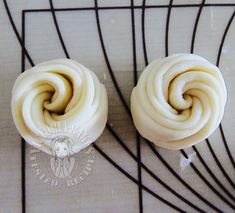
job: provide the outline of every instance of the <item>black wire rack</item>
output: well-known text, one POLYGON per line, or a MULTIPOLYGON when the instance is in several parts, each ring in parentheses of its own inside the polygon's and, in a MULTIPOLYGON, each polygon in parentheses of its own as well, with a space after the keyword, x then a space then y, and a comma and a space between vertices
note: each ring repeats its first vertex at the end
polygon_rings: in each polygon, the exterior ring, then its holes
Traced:
MULTIPOLYGON (((146 35, 145 30, 146 20, 145 15, 147 10, 152 9, 159 9, 163 8, 167 10, 167 14, 165 22, 165 56, 169 55, 169 36, 171 16, 172 9, 177 8, 197 8, 197 14, 193 24, 193 32, 191 36, 191 46, 189 52, 193 53, 197 34, 198 25, 200 21, 201 14, 204 8, 217 7, 224 8, 228 7, 233 8, 233 12, 227 21, 218 49, 216 64, 219 66, 223 47, 226 39, 227 34, 233 22, 235 14, 235 4, 215 3, 217 4, 208 4, 203 0, 198 4, 176 4, 171 0, 167 4, 161 5, 148 5, 148 1, 144 0, 141 5, 135 5, 135 1, 131 0, 129 6, 99 6, 99 0, 94 0, 94 6, 90 7, 66 8, 54 8, 53 0, 49 0, 50 9, 30 9, 22 11, 22 33, 17 29, 13 19, 11 13, 7 0, 3 1, 11 24, 15 34, 22 48, 22 73, 25 69, 25 61, 27 60, 34 67, 34 60, 30 54, 30 50, 25 48, 25 40, 26 42, 25 30, 27 14, 32 14, 40 12, 51 13, 60 42, 66 58, 70 58, 70 52, 65 43, 60 28, 60 24, 57 19, 57 13, 61 12, 76 11, 94 11, 99 39, 102 49, 103 54, 113 85, 122 104, 131 120, 130 110, 117 80, 111 64, 109 58, 106 48, 102 31, 102 26, 100 20, 100 13, 105 10, 125 10, 131 12, 132 44, 133 82, 134 86, 138 81, 137 66, 137 58, 135 20, 135 10, 141 11, 141 27, 143 52, 145 65, 149 63, 148 50, 146 44, 146 35)), ((144 212, 143 191, 145 191, 155 198, 164 203, 168 207, 180 212, 187 212, 178 205, 173 204, 167 199, 163 197, 146 186, 142 180, 142 172, 143 170, 150 175, 153 179, 164 187, 171 194, 175 196, 182 202, 189 206, 196 212, 207 212, 200 206, 196 205, 194 201, 187 197, 183 196, 175 190, 165 181, 152 171, 152 169, 145 165, 141 159, 141 143, 145 143, 153 155, 164 165, 165 169, 169 171, 176 181, 181 184, 208 207, 211 211, 220 212, 226 211, 220 208, 217 204, 210 201, 210 198, 199 192, 196 187, 191 185, 183 178, 179 175, 175 168, 170 165, 167 160, 152 143, 144 139, 136 132, 136 154, 129 148, 108 122, 106 128, 118 144, 122 147, 123 152, 125 152, 136 162, 138 175, 136 179, 116 162, 112 158, 109 154, 104 151, 96 142, 93 147, 110 163, 125 176, 138 186, 138 190, 139 208, 139 212, 144 212)), ((221 172, 228 184, 229 188, 217 177, 207 163, 207 159, 203 156, 195 145, 192 148, 196 155, 202 166, 213 181, 213 183, 207 178, 197 165, 192 162, 189 165, 194 172, 196 177, 200 179, 210 191, 211 196, 215 196, 227 205, 227 212, 231 212, 235 210, 235 200, 234 193, 230 192, 235 190, 234 178, 226 171, 220 158, 215 152, 208 138, 206 144, 208 150, 217 165, 217 169, 221 172)), ((22 212, 26 212, 25 177, 25 143, 22 139, 22 212)), ((230 163, 234 170, 235 164, 231 151, 232 147, 229 146, 221 124, 219 127, 223 145, 226 151, 224 154, 228 157, 230 163)), ((178 151, 187 159, 189 158, 188 153, 184 150, 178 151)))

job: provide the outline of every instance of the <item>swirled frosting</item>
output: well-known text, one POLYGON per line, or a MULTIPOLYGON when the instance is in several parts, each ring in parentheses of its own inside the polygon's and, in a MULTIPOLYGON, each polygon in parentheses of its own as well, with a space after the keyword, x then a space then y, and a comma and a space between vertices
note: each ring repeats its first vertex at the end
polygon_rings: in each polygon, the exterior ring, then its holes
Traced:
POLYGON ((69 133, 71 137, 75 135, 73 142, 68 148, 73 149, 69 151, 75 153, 89 145, 99 137, 104 129, 107 119, 108 108, 107 95, 104 85, 100 83, 98 79, 94 73, 82 65, 75 61, 67 59, 58 59, 39 64, 21 74, 17 79, 12 90, 12 96, 11 107, 14 122, 19 132, 26 142, 49 154, 54 154, 52 139, 56 134, 65 135, 69 133))
POLYGON ((147 66, 140 76, 137 86, 133 89, 131 97, 131 110, 135 126, 141 135, 155 144, 161 147, 174 150, 188 147, 194 145, 210 136, 218 126, 222 119, 227 97, 227 93, 225 83, 220 71, 217 67, 205 59, 199 56, 191 54, 177 54, 158 60, 154 61, 147 66))

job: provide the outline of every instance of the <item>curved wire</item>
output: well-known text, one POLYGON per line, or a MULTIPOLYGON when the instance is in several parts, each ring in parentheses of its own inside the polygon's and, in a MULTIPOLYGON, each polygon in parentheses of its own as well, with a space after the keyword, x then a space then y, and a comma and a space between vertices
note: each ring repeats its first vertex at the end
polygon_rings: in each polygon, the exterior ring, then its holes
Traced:
MULTIPOLYGON (((185 199, 169 187, 168 186, 167 184, 163 184, 168 187, 168 191, 169 190, 175 193, 176 196, 181 199, 184 200, 191 206, 199 210, 201 209, 197 207, 190 202, 185 199)), ((60 31, 57 21, 55 14, 55 12, 53 18, 55 23, 57 23, 57 31, 60 31)), ((108 126, 108 129, 111 130, 113 129, 107 124, 106 126, 108 126)), ((51 4, 52 8, 51 6, 51 10, 54 10, 53 4, 51 4)), ((96 11, 96 14, 98 14, 98 8, 96 11)), ((63 40, 62 35, 60 40, 64 41, 63 40)), ((135 157, 135 160, 138 161, 138 158, 135 157)), ((66 47, 64 44, 63 47, 64 48, 66 49, 66 47)), ((159 178, 160 184, 161 182, 164 183, 161 181, 160 180, 159 178)), ((97 146, 98 145, 94 146, 97 147, 97 146)), ((155 178, 157 178, 156 175, 155 178)), ((95 7, 96 9, 96 4, 95 7)), ((101 29, 100 32, 101 34, 101 29)), ((49 0, 51 1, 53 0, 49 0)), ((60 34, 61 36, 61 33, 60 34)), ((113 132, 114 134, 114 131, 113 132)), ((142 185, 141 186, 142 188, 142 185)))
MULTIPOLYGON (((225 40, 226 37, 230 27, 235 15, 235 10, 229 20, 223 35, 222 38, 218 53, 217 60, 216 64, 218 65, 216 66, 219 66, 222 50, 225 40)), ((222 124, 219 125, 221 126, 219 126, 221 134, 223 141, 224 144, 228 155, 233 166, 235 169, 235 162, 233 158, 225 137, 224 130, 223 132, 222 124)), ((233 185, 234 187, 234 184, 233 185)))
MULTIPOLYGON (((144 56, 146 65, 147 65, 148 61, 146 45, 145 38, 145 34, 144 29, 145 31, 144 25, 145 7, 146 1, 144 0, 143 3, 142 8, 143 6, 142 20, 142 24, 143 46, 144 56)), ((193 34, 191 46, 191 51, 193 51, 196 32, 197 27, 199 19, 202 10, 203 4, 206 2, 203 0, 201 3, 196 20, 193 32, 193 34)), ((233 197, 231 193, 224 187, 214 175, 212 172, 210 174, 212 175, 219 185, 229 196, 229 197, 233 199, 233 197)), ((169 34, 168 30, 169 31, 170 13, 171 8, 168 8, 167 18, 166 27, 166 36, 167 38, 169 34)), ((199 152, 197 150, 197 153, 204 166, 205 166, 209 169, 205 162, 202 158, 199 152)), ((166 45, 166 56, 168 53, 168 38, 165 39, 166 45)), ((154 146, 153 146, 149 148, 151 148, 153 152, 155 148, 154 146)), ((170 1, 169 4, 172 8, 172 1, 170 1)), ((189 189, 187 186, 187 185, 183 184, 189 189)), ((155 153, 156 155, 156 152, 155 153)))
MULTIPOLYGON (((105 159, 109 160, 110 163, 122 173, 126 176, 132 181, 137 184, 138 182, 137 180, 130 175, 117 164, 107 155, 95 144, 93 145, 95 148, 105 159)), ((187 212, 185 211, 171 203, 163 198, 159 196, 151 190, 145 186, 144 185, 142 186, 145 191, 149 193, 153 196, 169 206, 179 212, 187 212)), ((19 39, 19 43, 21 44, 22 48, 22 52, 25 53, 24 51, 26 50, 27 51, 25 47, 23 42, 24 38, 22 40, 20 36, 19 39)), ((29 59, 31 59, 29 54, 25 54, 27 59, 30 61, 31 66, 34 66, 34 64, 32 60, 29 59)), ((18 31, 15 26, 13 19, 12 20, 12 28, 14 24, 14 28, 15 28, 14 32, 18 32, 17 33, 19 36, 18 31)), ((5 7, 9 9, 7 2, 4 0, 5 2, 5 7)), ((25 209, 22 209, 22 212, 24 213, 25 211, 25 209)), ((24 63, 22 61, 22 67, 24 63)), ((24 13, 23 11, 23 15, 24 17, 24 13)), ((8 18, 10 19, 9 15, 8 18)), ((25 171, 24 172, 25 174, 25 171)))
MULTIPOLYGON (((219 180, 214 174, 208 166, 198 150, 197 150, 196 146, 193 146, 193 148, 197 155, 199 159, 199 160, 212 178, 215 182, 228 196, 231 200, 235 201, 235 199, 234 197, 219 180)), ((200 5, 196 19, 194 26, 191 42, 191 53, 195 52, 194 51, 194 47, 195 41, 198 25, 200 18, 202 10, 206 1, 207 0, 202 0, 201 4, 200 5)), ((214 158, 216 163, 219 167, 220 169, 221 167, 223 168, 218 159, 216 155, 213 150, 212 146, 209 143, 210 148, 209 150, 214 158)), ((230 182, 228 183, 233 183, 227 174, 224 169, 222 170, 221 170, 226 179, 230 182)), ((209 139, 206 139, 207 144, 208 146, 209 140, 209 139)))
MULTIPOLYGON (((142 182, 142 172, 140 163, 141 161, 141 149, 140 136, 137 130, 136 133, 136 144, 137 162, 137 168, 139 184, 138 188, 139 198, 139 212, 142 213, 143 213, 143 201, 142 186, 141 188, 142 182)), ((131 0, 131 14, 132 32, 132 38, 133 56, 133 73, 134 85, 136 85, 138 80, 137 71, 136 51, 136 47, 135 28, 135 21, 134 6, 134 2, 135 1, 131 0)))
MULTIPOLYGON (((192 161, 190 164, 191 168, 195 171, 199 178, 201 178, 203 181, 208 187, 212 191, 223 201, 232 208, 235 209, 235 206, 229 201, 217 190, 215 188, 202 174, 194 164, 192 161)), ((168 44, 169 30, 170 19, 172 4, 173 4, 173 0, 170 0, 168 9, 166 25, 166 30, 165 37, 166 35, 165 42, 165 48, 166 56, 168 56, 169 50, 168 44)), ((201 6, 199 9, 194 28, 193 34, 195 33, 196 36, 196 32, 198 24, 198 23, 200 16, 204 3, 204 1, 201 2, 201 6)), ((212 176, 216 182, 220 184, 219 186, 221 187, 222 185, 222 189, 228 194, 230 194, 227 189, 223 186, 215 176, 212 176)), ((184 150, 180 150, 184 157, 185 156, 187 159, 188 157, 185 151, 184 150)), ((203 166, 206 164, 203 160, 203 162, 201 161, 203 164, 204 162, 203 166)), ((202 160, 202 158, 200 155, 199 160, 202 160)), ((195 39, 195 35, 191 38, 195 39)), ((210 175, 213 174, 208 171, 210 175)), ((194 41, 193 39, 193 43, 194 45, 194 41)), ((209 168, 208 165, 207 168, 209 168)), ((199 153, 198 151, 197 153, 199 153)), ((230 196, 229 198, 231 198, 230 196)))

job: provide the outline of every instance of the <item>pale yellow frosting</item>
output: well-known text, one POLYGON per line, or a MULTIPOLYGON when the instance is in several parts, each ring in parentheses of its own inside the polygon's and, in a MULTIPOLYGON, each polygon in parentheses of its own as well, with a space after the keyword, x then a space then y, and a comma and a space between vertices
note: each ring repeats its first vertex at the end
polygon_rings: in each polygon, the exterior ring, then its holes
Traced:
POLYGON ((227 93, 225 83, 220 71, 217 67, 205 59, 199 56, 191 54, 176 54, 162 59, 156 60, 149 64, 142 73, 139 79, 137 86, 133 89, 131 97, 131 110, 135 126, 141 135, 155 144, 161 147, 174 150, 189 147, 202 141, 211 135, 218 126, 222 119, 227 97, 227 93))
POLYGON ((53 145, 49 137, 55 132, 66 135, 68 130, 71 135, 76 133, 76 138, 73 142, 72 152, 75 153, 89 145, 97 139, 101 134, 106 124, 108 111, 108 105, 106 89, 99 81, 94 73, 82 65, 75 61, 67 59, 58 59, 39 64, 23 73, 17 78, 12 91, 12 98, 11 107, 14 122, 19 132, 26 142, 49 154, 53 153, 52 149, 53 145))

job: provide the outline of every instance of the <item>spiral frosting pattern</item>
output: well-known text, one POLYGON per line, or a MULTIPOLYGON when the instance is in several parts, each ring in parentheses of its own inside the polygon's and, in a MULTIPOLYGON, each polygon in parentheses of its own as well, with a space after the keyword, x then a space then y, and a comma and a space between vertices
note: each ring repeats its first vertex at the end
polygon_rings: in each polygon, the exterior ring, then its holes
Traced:
POLYGON ((108 108, 107 94, 104 85, 100 83, 98 79, 94 73, 82 65, 75 61, 68 59, 58 59, 39 64, 21 74, 17 79, 12 90, 12 97, 11 106, 14 123, 22 137, 30 144, 49 154, 53 153, 52 147, 53 147, 52 141, 47 139, 49 134, 54 135, 51 133, 59 132, 66 135, 66 129, 74 134, 79 132, 77 139, 73 143, 72 152, 75 153, 89 145, 99 137, 104 129, 107 120, 108 108))
POLYGON ((137 86, 133 89, 131 97, 131 110, 135 126, 141 135, 155 144, 161 147, 174 150, 189 147, 196 144, 210 136, 218 126, 222 119, 227 98, 227 93, 225 83, 220 71, 217 67, 202 57, 192 54, 176 54, 165 58, 154 61, 147 66, 140 76, 137 86))

